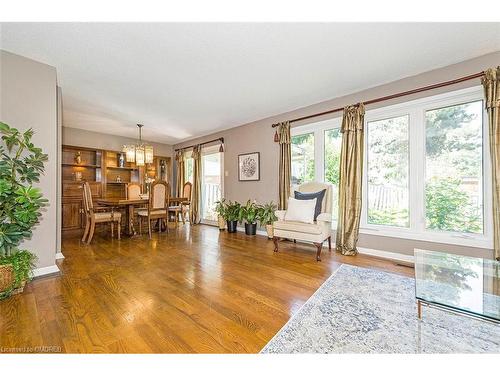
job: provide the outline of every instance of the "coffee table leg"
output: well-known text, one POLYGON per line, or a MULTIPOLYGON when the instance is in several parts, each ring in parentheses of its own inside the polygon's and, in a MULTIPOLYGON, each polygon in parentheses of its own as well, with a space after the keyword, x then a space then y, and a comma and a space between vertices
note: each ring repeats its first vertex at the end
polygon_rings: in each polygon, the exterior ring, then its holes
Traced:
POLYGON ((420 300, 417 300, 417 309, 418 319, 421 320, 422 318, 422 304, 420 300))

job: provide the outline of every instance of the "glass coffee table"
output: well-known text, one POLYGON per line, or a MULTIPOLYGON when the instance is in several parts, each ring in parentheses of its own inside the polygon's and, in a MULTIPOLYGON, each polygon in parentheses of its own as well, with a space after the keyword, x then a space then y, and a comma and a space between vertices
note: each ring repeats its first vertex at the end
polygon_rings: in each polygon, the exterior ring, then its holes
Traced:
POLYGON ((446 253, 415 249, 415 271, 416 287, 415 292, 418 310, 418 318, 422 319, 422 305, 430 306, 500 324, 500 262, 486 259, 462 256, 446 253))

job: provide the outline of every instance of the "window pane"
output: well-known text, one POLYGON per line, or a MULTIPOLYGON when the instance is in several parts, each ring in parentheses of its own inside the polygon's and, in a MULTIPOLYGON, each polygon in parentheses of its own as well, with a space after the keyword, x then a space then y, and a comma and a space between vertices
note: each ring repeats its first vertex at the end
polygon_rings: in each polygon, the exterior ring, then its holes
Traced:
POLYGON ((325 168, 324 173, 324 181, 333 184, 332 205, 332 214, 333 220, 337 220, 338 216, 338 191, 339 175, 340 159, 342 136, 340 129, 332 129, 324 131, 325 153, 325 160, 324 164, 325 168))
POLYGON ((214 153, 212 154, 202 155, 202 206, 201 204, 202 211, 201 215, 204 220, 217 221, 217 215, 214 210, 215 206, 215 203, 221 199, 221 153, 214 153))
POLYGON ((307 134, 292 136, 291 154, 292 160, 291 167, 292 171, 291 182, 292 186, 299 185, 305 182, 313 181, 315 178, 314 151, 314 133, 309 133, 307 134))
POLYGON ((483 233, 483 217, 482 206, 483 202, 482 169, 482 100, 469 103, 431 110, 426 112, 426 186, 425 191, 426 227, 433 230, 479 233, 483 233))
POLYGON ((409 196, 408 192, 409 160, 409 140, 408 136, 409 116, 403 116, 376 121, 368 122, 368 223, 373 224, 403 227, 409 227, 409 196))
POLYGON ((185 181, 193 183, 193 159, 191 158, 187 158, 183 161, 185 161, 185 181))

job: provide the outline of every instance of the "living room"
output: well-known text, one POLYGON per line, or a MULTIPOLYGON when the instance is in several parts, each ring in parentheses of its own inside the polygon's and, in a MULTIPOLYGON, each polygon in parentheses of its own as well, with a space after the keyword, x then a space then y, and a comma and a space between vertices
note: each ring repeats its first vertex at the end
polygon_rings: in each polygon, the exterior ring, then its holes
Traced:
POLYGON ((2 353, 255 354, 423 354, 500 353, 500 243, 499 136, 500 22, 21 22, 17 19, 0 23, 2 161, 0 171, 1 226, 0 233, 0 347, 2 353), (363 40, 363 48, 354 47, 352 40, 363 40))

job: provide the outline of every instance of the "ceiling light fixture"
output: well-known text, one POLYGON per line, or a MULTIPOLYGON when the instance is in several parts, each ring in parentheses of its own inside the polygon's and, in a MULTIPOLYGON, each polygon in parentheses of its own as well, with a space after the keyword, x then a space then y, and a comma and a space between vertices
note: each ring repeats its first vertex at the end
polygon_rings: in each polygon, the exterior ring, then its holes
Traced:
POLYGON ((138 143, 134 144, 124 145, 122 150, 126 156, 126 161, 129 162, 136 163, 136 166, 142 166, 153 163, 154 152, 153 146, 146 144, 142 142, 142 127, 145 126, 141 124, 137 124, 139 131, 139 139, 138 143))

